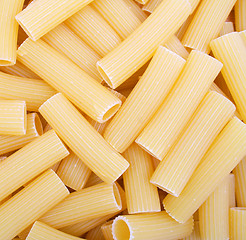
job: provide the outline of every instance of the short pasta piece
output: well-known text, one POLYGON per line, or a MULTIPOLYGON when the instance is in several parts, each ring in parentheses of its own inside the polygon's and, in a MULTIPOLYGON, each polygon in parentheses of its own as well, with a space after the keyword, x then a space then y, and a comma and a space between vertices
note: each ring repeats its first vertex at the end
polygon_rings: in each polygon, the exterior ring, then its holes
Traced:
POLYGON ((235 23, 236 31, 241 31, 246 30, 246 4, 245 0, 237 0, 237 1, 234 8, 235 14, 235 23))

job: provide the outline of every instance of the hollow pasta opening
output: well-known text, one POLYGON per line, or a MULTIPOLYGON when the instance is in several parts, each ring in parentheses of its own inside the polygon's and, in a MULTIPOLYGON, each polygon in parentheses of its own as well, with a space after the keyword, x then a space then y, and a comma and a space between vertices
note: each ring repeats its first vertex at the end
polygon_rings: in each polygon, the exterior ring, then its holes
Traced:
POLYGON ((116 202, 118 208, 121 209, 122 207, 122 203, 120 193, 116 185, 117 184, 113 184, 113 193, 115 198, 115 202, 116 202))
POLYGON ((99 64, 97 64, 97 68, 100 74, 104 80, 110 87, 114 89, 115 87, 113 83, 112 82, 103 69, 99 64))
POLYGON ((38 115, 39 114, 35 114, 35 120, 34 118, 35 124, 34 122, 36 130, 39 136, 43 134, 43 128, 42 123, 38 115))
POLYGON ((120 107, 120 104, 119 103, 115 105, 114 106, 107 110, 103 116, 103 121, 107 121, 109 119, 117 112, 120 107))
POLYGON ((118 219, 116 220, 115 220, 114 224, 113 233, 114 235, 116 240, 130 240, 131 235, 129 227, 127 223, 122 219, 118 219))

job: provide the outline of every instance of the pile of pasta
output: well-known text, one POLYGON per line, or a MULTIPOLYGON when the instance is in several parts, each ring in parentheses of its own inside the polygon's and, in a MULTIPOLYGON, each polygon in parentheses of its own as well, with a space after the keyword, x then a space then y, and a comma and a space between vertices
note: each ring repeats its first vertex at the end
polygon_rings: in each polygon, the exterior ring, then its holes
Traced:
POLYGON ((166 240, 218 240, 246 240, 246 33, 246 0, 49 0, 2 0, 0 6, 0 233, 0 240, 24 239, 31 240, 166 240))

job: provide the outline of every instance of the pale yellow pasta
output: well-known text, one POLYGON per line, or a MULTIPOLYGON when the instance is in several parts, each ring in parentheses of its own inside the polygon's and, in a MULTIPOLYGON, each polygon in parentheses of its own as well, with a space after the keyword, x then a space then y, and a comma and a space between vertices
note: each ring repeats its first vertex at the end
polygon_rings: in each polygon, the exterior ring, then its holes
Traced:
POLYGON ((223 63, 223 67, 221 71, 227 86, 235 102, 238 111, 244 121, 246 121, 246 96, 245 98, 246 90, 246 85, 245 81, 246 75, 246 46, 244 42, 239 33, 233 32, 235 33, 230 33, 214 40, 210 43, 211 48, 215 57, 223 63))
POLYGON ((176 54, 170 51, 164 47, 160 46, 157 51, 147 69, 122 106, 110 123, 103 134, 105 138, 118 152, 123 152, 127 149, 140 133, 154 114, 170 91, 185 64, 185 60, 176 54))
POLYGON ((26 134, 26 129, 27 125, 26 118, 27 112, 26 107, 26 103, 25 101, 17 100, 4 100, 0 99, 0 135, 22 135, 26 134))
POLYGON ((57 50, 65 55, 83 70, 93 78, 100 82, 102 81, 101 77, 97 70, 96 66, 96 62, 100 59, 100 56, 94 51, 84 42, 72 31, 63 23, 62 23, 45 35, 41 39, 57 50))
POLYGON ((229 174, 218 186, 212 194, 208 198, 199 208, 199 222, 201 239, 214 239, 229 240, 229 180, 229 174))
POLYGON ((123 175, 124 184, 127 204, 127 209, 129 214, 149 212, 157 212, 161 211, 159 197, 158 192, 156 187, 150 183, 150 178, 154 171, 152 160, 152 157, 142 149, 134 142, 122 155, 127 159, 130 164, 129 168, 126 171, 123 175))
POLYGON ((81 10, 64 22, 70 28, 84 41, 95 51, 102 57, 113 49, 120 44, 121 40, 119 36, 100 14, 91 6, 87 6, 81 10))
POLYGON ((46 120, 71 149, 85 164, 105 182, 111 183, 118 179, 128 167, 129 163, 105 141, 103 137, 93 128, 72 104, 60 93, 59 93, 49 99, 40 107, 39 111, 46 120))
POLYGON ((114 240, 113 237, 112 228, 113 220, 112 220, 108 222, 107 222, 101 226, 101 230, 103 234, 105 240, 114 240))
POLYGON ((208 90, 213 81, 223 66, 220 62, 204 53, 193 50, 190 54, 184 67, 174 87, 157 112, 136 140, 138 144, 154 156, 160 160, 162 160, 176 140, 178 136, 189 120, 197 107, 208 90))
POLYGON ((68 0, 70 1, 64 0, 35 0, 30 3, 25 9, 16 16, 16 20, 25 31, 33 40, 37 40, 54 28, 68 18, 84 7, 89 4, 93 0, 68 0))
POLYGON ((149 213, 129 215, 125 215, 119 216, 114 220, 112 228, 113 234, 115 240, 150 240, 148 239, 155 240, 164 239, 173 240, 183 238, 190 235, 192 231, 193 227, 193 219, 191 218, 185 223, 182 224, 177 222, 173 219, 164 211, 157 213, 149 213))
POLYGON ((89 187, 103 182, 96 174, 92 172, 92 173, 89 178, 87 182, 86 181, 86 186, 84 187, 89 187))
POLYGON ((1 72, 0 73, 0 99, 17 100, 22 100, 26 102, 26 107, 28 111, 38 111, 38 108, 49 98, 55 94, 56 94, 56 92, 52 87, 42 80, 26 78, 15 76, 1 72))
POLYGON ((207 1, 202 1, 197 10, 189 26, 182 39, 182 43, 187 47, 193 49, 199 50, 209 54, 210 50, 210 46, 209 45, 211 40, 215 39, 219 34, 222 27, 225 21, 233 7, 236 1, 237 0, 227 0, 225 5, 224 0, 205 0, 207 1))
POLYGON ((1 177, 0 184, 0 200, 4 198, 32 179, 37 176, 52 165, 68 155, 69 153, 66 148, 53 130, 49 131, 28 144, 10 156, 4 161, 0 163, 0 173, 1 177))
POLYGON ((39 220, 55 228, 60 228, 83 221, 87 221, 113 213, 117 212, 122 209, 122 204, 120 194, 118 189, 115 183, 111 184, 102 183, 91 187, 84 189, 80 191, 71 193, 67 198, 57 205, 52 209, 44 214, 39 220))
POLYGON ((104 236, 101 230, 101 225, 98 226, 88 232, 85 237, 86 237, 87 240, 105 240, 104 236))
POLYGON ((133 11, 129 11, 128 5, 125 2, 125 0, 94 0, 91 5, 92 6, 103 16, 110 25, 122 39, 124 39, 130 35, 141 23, 141 22, 137 16, 135 15, 133 11))
POLYGON ((153 13, 154 10, 160 5, 163 0, 150 0, 145 4, 144 4, 143 8, 142 6, 143 11, 150 12, 148 13, 153 13))
POLYGON ((233 22, 225 22, 223 25, 222 29, 220 30, 220 34, 218 35, 222 36, 229 33, 234 32, 234 27, 233 22))
POLYGON ((225 126, 225 127, 217 137, 209 149, 204 156, 201 162, 198 166, 184 189, 178 198, 169 194, 164 200, 163 202, 165 210, 176 220, 179 222, 186 222, 192 215, 210 195, 220 183, 235 167, 246 153, 246 128, 245 124, 235 117, 225 126))
POLYGON ((57 172, 58 169, 60 165, 61 161, 58 162, 49 168, 51 169, 55 172, 57 172))
POLYGON ((28 38, 21 46, 18 51, 18 58, 20 61, 38 74, 47 82, 57 90, 63 93, 78 107, 93 119, 101 123, 107 121, 119 108, 121 104, 121 101, 109 91, 70 60, 43 41, 39 40, 35 42, 28 38))
POLYGON ((12 239, 14 237, 39 218, 41 216, 50 209, 56 205, 61 201, 67 196, 68 196, 69 192, 65 186, 56 174, 51 170, 47 170, 34 180, 27 186, 6 202, 0 206, 0 240, 12 239))
POLYGON ((60 240, 84 240, 81 238, 79 238, 68 234, 51 227, 39 221, 36 221, 33 225, 26 239, 27 240, 45 240, 43 239, 55 240, 59 239, 60 240))
POLYGON ((0 154, 5 154, 23 147, 27 144, 43 134, 43 132, 42 125, 37 113, 30 113, 28 114, 27 115, 27 126, 26 133, 25 135, 17 136, 7 136, 9 135, 0 136, 0 154))
POLYGON ((173 35, 190 14, 190 5, 188 1, 184 0, 164 0, 159 6, 154 13, 149 16, 136 30, 117 47, 104 57, 97 63, 98 69, 103 78, 111 88, 116 88, 125 81, 139 69, 153 56, 159 45, 167 40, 173 35))
POLYGON ((199 225, 199 221, 196 221, 194 218, 194 225, 192 233, 187 237, 186 237, 181 240, 201 240, 200 233, 199 225))
POLYGON ((230 208, 230 239, 233 240, 245 240, 246 238, 246 208, 244 207, 238 207, 234 208, 230 208))
POLYGON ((184 188, 204 155, 216 137, 232 117, 235 111, 235 106, 227 98, 216 92, 208 92, 188 122, 185 128, 182 132, 179 138, 171 149, 164 158, 155 171, 150 180, 151 183, 163 190, 177 197, 178 197, 184 188))
POLYGON ((231 173, 230 175, 229 173, 229 206, 230 208, 235 207, 236 207, 236 202, 235 187, 235 175, 231 173))
POLYGON ((16 14, 18 14, 22 9, 24 2, 24 0, 2 0, 0 6, 0 20, 1 18, 0 25, 1 38, 0 41, 0 66, 5 66, 14 65, 16 62, 17 53, 16 55, 17 44, 18 28, 19 28, 18 24, 15 19, 16 14))
POLYGON ((237 1, 234 8, 235 14, 235 23, 236 31, 241 31, 246 30, 246 1, 244 0, 237 0, 237 1))
POLYGON ((69 156, 62 160, 57 171, 57 175, 61 178, 65 185, 77 191, 83 189, 91 173, 91 171, 82 161, 79 157, 77 157, 72 151, 69 156))
POLYGON ((243 207, 246 206, 246 157, 244 157, 234 169, 233 172, 235 176, 235 189, 237 206, 239 207, 243 207))
POLYGON ((147 17, 147 16, 143 11, 139 5, 140 4, 138 4, 133 0, 124 0, 124 1, 127 5, 130 11, 131 10, 139 19, 139 20, 143 22, 147 17))

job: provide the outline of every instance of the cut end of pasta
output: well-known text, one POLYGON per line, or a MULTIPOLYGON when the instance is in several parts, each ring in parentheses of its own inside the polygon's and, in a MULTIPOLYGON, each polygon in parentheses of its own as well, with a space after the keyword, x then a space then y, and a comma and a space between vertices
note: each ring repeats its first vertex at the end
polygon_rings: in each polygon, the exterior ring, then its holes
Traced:
POLYGON ((13 61, 9 60, 0 59, 0 66, 11 66, 16 64, 16 60, 11 60, 13 61))
POLYGON ((178 195, 180 194, 178 194, 174 191, 168 188, 164 187, 158 183, 152 180, 150 180, 150 183, 154 185, 160 189, 176 197, 180 196, 178 195))
POLYGON ((115 203, 118 209, 121 210, 122 208, 122 203, 121 199, 120 192, 116 184, 114 182, 113 187, 113 192, 115 200, 115 203))
POLYGON ((22 23, 21 19, 20 14, 17 14, 15 18, 17 22, 18 22, 21 27, 30 38, 34 41, 38 40, 38 38, 35 38, 33 34, 28 30, 28 27, 27 29, 23 23, 22 23))
POLYGON ((100 60, 98 63, 97 61, 97 67, 98 71, 102 77, 103 79, 107 84, 109 86, 114 89, 118 87, 119 86, 115 86, 114 84, 110 79, 100 64, 100 60))
POLYGON ((121 103, 116 103, 116 104, 110 107, 104 114, 102 118, 102 121, 100 121, 101 123, 105 122, 111 118, 119 109, 121 105, 121 103))
POLYGON ((246 207, 234 207, 230 208, 230 210, 237 211, 246 211, 246 207))
POLYGON ((152 152, 151 151, 149 148, 142 143, 141 142, 141 137, 140 139, 141 135, 140 134, 140 138, 139 136, 135 141, 139 146, 152 156, 161 161, 162 161, 162 158, 161 157, 156 155, 152 152))
POLYGON ((133 238, 132 230, 128 221, 124 216, 118 216, 113 222, 112 228, 113 238, 116 240, 132 240, 133 238))
POLYGON ((34 124, 36 132, 37 137, 38 136, 41 136, 43 133, 43 128, 42 123, 38 115, 39 114, 33 113, 34 115, 34 124))

